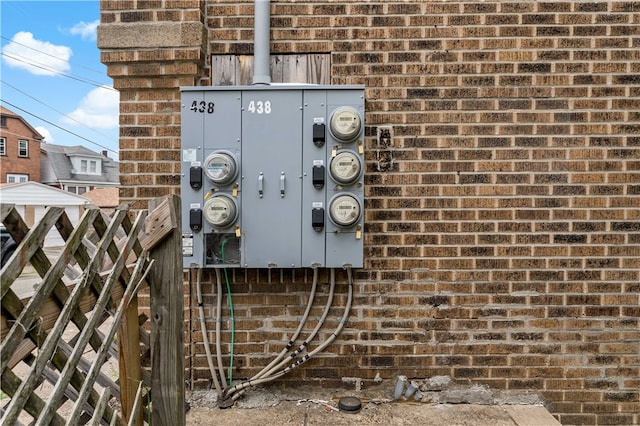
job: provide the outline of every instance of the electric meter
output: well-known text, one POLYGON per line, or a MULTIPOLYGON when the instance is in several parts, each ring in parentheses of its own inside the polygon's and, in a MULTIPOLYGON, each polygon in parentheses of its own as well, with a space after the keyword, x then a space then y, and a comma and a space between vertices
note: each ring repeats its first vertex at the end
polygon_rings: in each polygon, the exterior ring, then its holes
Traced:
POLYGON ((346 227, 352 226, 360 220, 361 209, 359 201, 354 196, 347 194, 337 194, 331 201, 329 207, 330 218, 337 226, 346 227))
POLYGON ((344 142, 350 142, 356 139, 360 133, 361 129, 361 118, 359 112, 353 107, 344 106, 335 110, 332 115, 330 121, 330 130, 334 137, 344 142))
POLYGON ((330 175, 335 181, 341 184, 350 184, 355 182, 360 175, 362 167, 360 159, 356 153, 351 151, 341 151, 330 161, 330 175))
POLYGON ((208 199, 204 204, 203 209, 205 220, 214 227, 219 228, 225 228, 233 224, 236 220, 238 215, 238 211, 236 203, 230 196, 223 194, 219 194, 208 199))
POLYGON ((237 165, 235 159, 232 154, 218 151, 211 154, 206 158, 204 166, 205 172, 208 178, 214 183, 220 185, 225 185, 230 183, 237 177, 237 165))

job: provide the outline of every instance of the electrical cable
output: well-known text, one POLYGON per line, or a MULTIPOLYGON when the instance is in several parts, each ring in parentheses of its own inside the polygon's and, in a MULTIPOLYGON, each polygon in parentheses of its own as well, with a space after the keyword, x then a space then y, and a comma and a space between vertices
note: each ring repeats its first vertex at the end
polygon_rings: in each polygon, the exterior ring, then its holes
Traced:
POLYGON ((222 306, 222 283, 221 276, 219 268, 215 268, 216 281, 217 285, 217 306, 216 329, 216 344, 217 358, 218 368, 222 383, 226 390, 226 379, 222 360, 221 349, 221 328, 222 312, 221 314, 222 306))
MULTIPOLYGON (((18 42, 14 39, 10 39, 4 36, 0 36, 1 39, 8 41, 13 44, 19 45, 31 50, 61 61, 67 62, 67 60, 51 54, 47 52, 40 50, 26 44, 18 42)), ((97 74, 103 74, 104 71, 99 70, 81 65, 73 64, 76 65, 80 68, 82 68, 97 74)))
POLYGON ((61 76, 69 78, 74 80, 80 82, 97 87, 100 87, 115 91, 117 90, 113 88, 110 88, 102 83, 97 81, 91 80, 84 78, 65 73, 61 71, 43 64, 33 61, 18 55, 14 55, 2 52, 2 56, 27 65, 36 68, 41 69, 52 74, 61 76))
POLYGON ((270 369, 263 377, 267 377, 271 375, 276 371, 282 368, 291 360, 296 358, 301 352, 305 350, 308 345, 315 337, 321 328, 323 326, 332 305, 335 289, 335 271, 332 267, 330 270, 330 288, 328 297, 321 317, 314 329, 300 346, 286 359, 282 361, 276 366, 270 369))
MULTIPOLYGON (((201 278, 201 268, 197 268, 196 274, 196 287, 198 308, 199 312, 202 336, 208 364, 216 390, 219 398, 222 394, 222 390, 219 383, 212 356, 209 344, 208 335, 206 327, 204 306, 202 297, 201 278)), ((191 268, 189 278, 192 279, 192 274, 193 268, 191 268)))
MULTIPOLYGON (((233 362, 234 358, 235 328, 235 321, 233 304, 232 300, 230 284, 228 276, 227 269, 223 268, 224 275, 226 283, 227 291, 227 298, 230 312, 231 330, 230 355, 230 363, 228 372, 229 378, 229 386, 233 385, 232 384, 233 362)), ((224 249, 225 245, 229 240, 233 238, 232 236, 223 239, 221 246, 221 256, 222 264, 225 265, 225 253, 224 249)))
MULTIPOLYGON (((348 318, 351 309, 353 298, 353 281, 351 268, 347 267, 348 283, 348 295, 346 304, 343 315, 336 328, 329 338, 312 351, 290 366, 271 375, 270 376, 261 378, 254 381, 249 380, 239 384, 230 390, 237 391, 237 393, 233 395, 232 400, 234 401, 238 399, 246 388, 271 381, 284 375, 296 368, 305 363, 315 355, 323 350, 335 340, 344 327, 348 318)), ((331 269, 332 280, 335 282, 335 271, 331 269)), ((228 391, 226 395, 230 395, 228 391)))
POLYGON ((289 351, 293 347, 307 320, 313 304, 315 297, 318 279, 318 271, 317 267, 314 267, 313 272, 313 278, 312 287, 306 309, 299 323, 298 327, 290 339, 288 343, 278 356, 251 379, 256 379, 264 376, 266 372, 270 371, 289 351))
MULTIPOLYGON (((5 81, 0 80, 2 84, 3 84, 18 92, 27 97, 35 101, 61 115, 83 127, 99 135, 104 137, 109 138, 109 136, 103 133, 97 131, 93 128, 88 126, 83 123, 64 113, 58 110, 36 98, 23 91, 9 83, 5 81)), ((105 85, 104 89, 108 88, 105 85)))
MULTIPOLYGON (((318 277, 318 270, 316 266, 314 269, 312 287, 305 311, 296 330, 285 347, 276 358, 272 361, 258 373, 248 380, 251 381, 259 379, 266 375, 265 373, 269 371, 280 362, 294 345, 308 319, 315 297, 317 289, 318 277)), ((244 394, 244 390, 241 390, 236 398, 244 394)), ((227 394, 234 392, 234 388, 230 388, 227 394)))
POLYGON ((100 147, 117 155, 118 155, 118 152, 114 150, 102 145, 95 142, 80 135, 70 131, 54 123, 32 113, 9 102, 5 100, 0 98, 0 102, 6 103, 6 104, 23 112, 37 119, 44 121, 44 122, 53 126, 63 131, 86 141, 90 143, 100 147))

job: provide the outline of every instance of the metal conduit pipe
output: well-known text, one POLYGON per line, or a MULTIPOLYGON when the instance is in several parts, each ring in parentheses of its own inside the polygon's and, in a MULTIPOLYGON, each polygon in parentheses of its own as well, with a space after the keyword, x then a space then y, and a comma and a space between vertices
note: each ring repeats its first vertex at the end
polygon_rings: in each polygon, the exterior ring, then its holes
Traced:
POLYGON ((296 351, 295 351, 286 359, 276 366, 270 369, 264 376, 266 377, 272 375, 276 371, 282 368, 291 360, 297 357, 315 337, 324 323, 328 315, 331 305, 332 305, 335 288, 335 271, 332 267, 330 270, 330 288, 329 293, 322 316, 314 329, 296 351))
MULTIPOLYGON (((298 350, 282 361, 282 359, 295 343, 295 341, 301 332, 306 323, 315 298, 318 279, 318 269, 314 268, 313 282, 310 297, 308 301, 306 309, 300 322, 297 329, 287 345, 276 358, 258 373, 248 380, 249 383, 271 374, 275 371, 283 367, 289 360, 289 358, 294 357, 298 350)), ((335 279, 333 279, 331 285, 329 294, 323 315, 316 328, 312 334, 306 340, 301 346, 301 348, 306 347, 307 342, 313 338, 319 329, 327 315, 333 298, 335 283, 335 279)), ((238 385, 227 390, 226 395, 228 396, 238 391, 238 385)), ((245 392, 241 389, 238 394, 233 396, 235 401, 245 392)))
POLYGON ((314 355, 322 351, 334 341, 341 332, 348 319, 353 299, 353 281, 351 268, 347 267, 348 283, 348 297, 343 315, 332 335, 319 346, 292 365, 281 372, 285 374, 293 369, 309 360, 314 355))
POLYGON ((293 346, 300 334, 307 320, 313 304, 317 288, 318 274, 318 269, 314 267, 313 274, 313 280, 312 287, 306 309, 299 323, 298 327, 290 339, 290 340, 286 346, 277 357, 273 360, 257 374, 253 378, 257 379, 263 376, 266 372, 270 371, 272 367, 282 360, 282 359, 293 346))
POLYGON ((216 344, 217 360, 220 377, 224 388, 226 388, 226 377, 224 371, 224 366, 222 361, 221 346, 221 332, 222 310, 222 281, 220 272, 219 268, 216 268, 215 271, 217 287, 217 308, 216 315, 217 313, 216 322, 216 344))
POLYGON ((270 0, 255 0, 254 7, 254 68, 253 85, 271 85, 270 64, 270 0))
MULTIPOLYGON (((270 376, 261 378, 254 381, 246 381, 234 387, 237 391, 242 391, 247 388, 264 383, 266 383, 280 377, 308 361, 310 358, 323 350, 335 340, 342 330, 348 319, 353 299, 353 285, 352 272, 350 268, 347 268, 348 280, 349 285, 348 292, 348 298, 343 315, 335 330, 329 338, 314 350, 293 364, 286 368, 277 372, 270 376)), ((242 392, 238 392, 231 398, 235 401, 241 396, 242 392)))
MULTIPOLYGON (((206 327, 204 307, 202 295, 201 280, 201 268, 198 268, 196 272, 197 275, 196 282, 197 300, 200 320, 203 342, 206 354, 207 361, 217 393, 218 397, 222 396, 222 392, 213 361, 213 359, 209 345, 208 333, 206 327)), ((190 274, 191 279, 192 274, 190 274)))

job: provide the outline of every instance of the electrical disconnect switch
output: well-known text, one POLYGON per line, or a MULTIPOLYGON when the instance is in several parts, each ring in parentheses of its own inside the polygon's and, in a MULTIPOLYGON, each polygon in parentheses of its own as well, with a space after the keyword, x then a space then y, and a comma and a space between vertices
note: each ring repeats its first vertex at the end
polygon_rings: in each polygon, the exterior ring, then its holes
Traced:
POLYGON ((202 186, 202 167, 200 166, 191 166, 190 169, 189 180, 190 186, 195 190, 199 190, 202 186))
POLYGON ((198 208, 192 208, 190 211, 189 219, 189 223, 190 229, 194 231, 195 232, 199 232, 202 228, 202 210, 198 208))
POLYGON ((325 166, 321 164, 315 164, 312 169, 312 183, 315 189, 323 189, 325 182, 325 166))
POLYGON ((312 226, 315 231, 320 232, 324 229, 325 212, 323 208, 314 207, 312 210, 312 226))
POLYGON ((324 145, 326 137, 325 135, 326 133, 326 127, 324 123, 314 123, 313 128, 313 142, 317 147, 321 147, 324 145))

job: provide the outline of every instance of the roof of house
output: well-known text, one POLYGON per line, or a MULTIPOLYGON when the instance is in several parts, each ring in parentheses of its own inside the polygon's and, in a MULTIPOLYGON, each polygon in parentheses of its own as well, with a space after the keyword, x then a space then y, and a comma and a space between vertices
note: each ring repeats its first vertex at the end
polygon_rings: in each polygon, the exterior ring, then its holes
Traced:
POLYGON ((83 194, 83 196, 87 197, 95 206, 102 208, 116 208, 119 204, 119 188, 96 188, 83 194))
POLYGON ((45 143, 41 145, 41 149, 45 152, 54 173, 58 180, 66 181, 90 182, 119 184, 119 178, 118 163, 107 156, 102 155, 82 146, 67 146, 45 143), (102 175, 73 173, 73 167, 70 159, 75 156, 94 158, 102 160, 102 175))
POLYGON ((23 117, 4 107, 0 105, 0 114, 4 116, 11 117, 19 120, 33 133, 31 137, 36 140, 42 141, 45 138, 27 122, 23 117))
POLYGON ((90 202, 86 197, 33 181, 17 183, 3 184, 0 185, 0 197, 3 203, 19 205, 40 205, 51 206, 84 205, 90 202))

